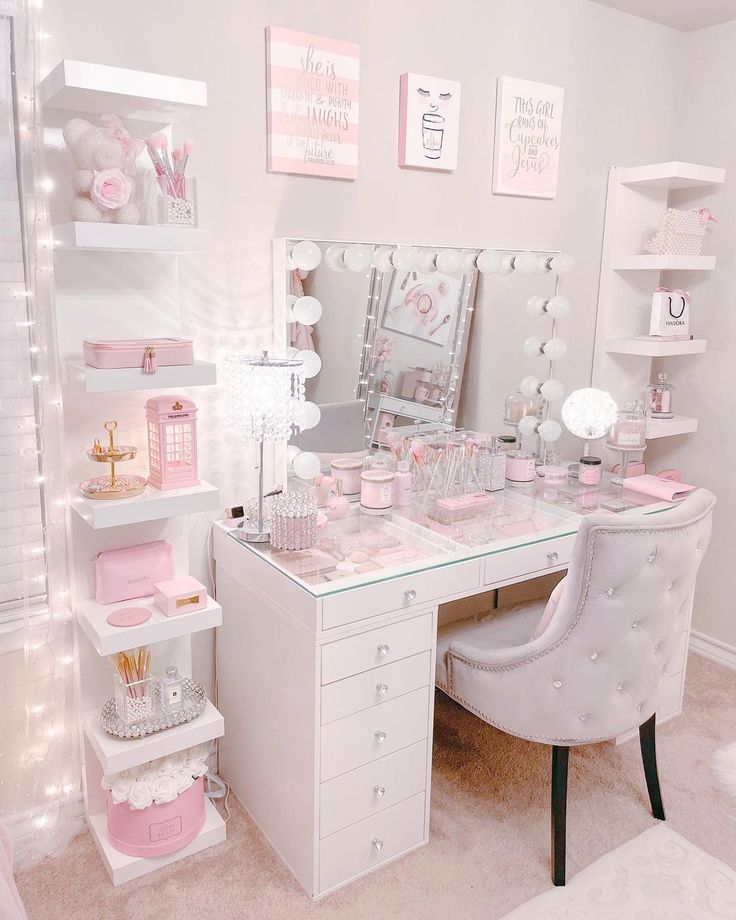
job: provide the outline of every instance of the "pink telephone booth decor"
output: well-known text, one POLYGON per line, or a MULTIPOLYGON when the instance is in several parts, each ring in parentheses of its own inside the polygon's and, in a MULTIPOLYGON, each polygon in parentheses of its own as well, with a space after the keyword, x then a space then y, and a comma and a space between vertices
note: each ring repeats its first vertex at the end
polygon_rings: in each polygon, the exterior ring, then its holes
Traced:
POLYGON ((188 487, 198 485, 196 421, 197 408, 193 401, 185 397, 168 395, 151 398, 146 403, 149 456, 149 485, 162 490, 188 487))

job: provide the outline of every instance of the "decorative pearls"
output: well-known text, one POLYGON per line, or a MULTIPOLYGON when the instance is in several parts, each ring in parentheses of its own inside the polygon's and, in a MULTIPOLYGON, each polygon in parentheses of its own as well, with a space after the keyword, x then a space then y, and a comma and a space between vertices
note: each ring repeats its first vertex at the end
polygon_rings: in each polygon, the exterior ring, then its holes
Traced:
POLYGON ((392 262, 393 248, 389 246, 380 246, 375 251, 373 257, 373 263, 376 269, 381 272, 392 272, 394 267, 392 262))
POLYGON ((563 359, 567 352, 567 344, 562 340, 558 338, 551 339, 542 346, 542 353, 551 361, 563 359))
POLYGON ((528 357, 539 357, 542 353, 543 342, 541 338, 537 336, 530 336, 524 341, 522 346, 524 354, 528 357))
POLYGON ((298 322, 304 325, 313 325, 319 321, 322 315, 322 307, 320 302, 315 298, 311 296, 303 296, 297 298, 292 306, 292 312, 298 322))
MULTIPOLYGON (((314 496, 306 492, 293 492, 289 491, 275 497, 273 503, 270 544, 273 548, 293 551, 307 549, 317 542, 317 505, 314 496)), ((317 457, 316 455, 304 453, 299 456, 317 457)))
POLYGON ((476 264, 479 271, 484 274, 509 274, 513 269, 513 257, 510 253, 491 250, 483 250, 477 258, 476 264))
POLYGON ((571 306, 570 301, 563 296, 557 295, 550 299, 546 304, 545 311, 556 320, 566 315, 570 312, 571 306))
POLYGON ((418 252, 416 248, 412 246, 399 246, 393 252, 391 256, 391 261, 394 268, 403 272, 411 272, 417 267, 418 257, 418 252))
POLYGON ((325 263, 330 270, 337 272, 345 272, 347 269, 344 259, 345 248, 340 245, 332 245, 327 250, 324 259, 325 263))
POLYGON ((567 274, 573 270, 575 264, 574 259, 570 253, 561 253, 554 256, 549 260, 549 267, 552 272, 559 276, 567 274))
POLYGON ((318 455, 312 452, 302 451, 292 459, 292 464, 293 470, 295 475, 302 480, 309 481, 313 479, 319 474, 321 465, 318 455))
POLYGON ((449 249, 445 249, 438 252, 436 260, 437 269, 441 272, 448 275, 453 275, 459 271, 461 264, 461 255, 457 250, 449 249))
POLYGON ((310 271, 315 269, 320 263, 322 259, 321 249, 317 244, 310 240, 302 240, 294 245, 291 251, 291 260, 296 268, 305 271, 310 271))
POLYGON ((343 252, 343 260, 346 267, 351 271, 355 273, 360 273, 365 271, 371 266, 373 255, 373 248, 366 244, 353 244, 343 252))
POLYGON ((302 361, 304 378, 309 379, 314 377, 321 371, 322 363, 319 354, 311 350, 303 350, 298 353, 296 360, 302 361))
POLYGON ((543 398, 549 402, 555 402, 561 400, 564 395, 564 388, 561 382, 555 379, 550 379, 540 386, 540 392, 543 398))

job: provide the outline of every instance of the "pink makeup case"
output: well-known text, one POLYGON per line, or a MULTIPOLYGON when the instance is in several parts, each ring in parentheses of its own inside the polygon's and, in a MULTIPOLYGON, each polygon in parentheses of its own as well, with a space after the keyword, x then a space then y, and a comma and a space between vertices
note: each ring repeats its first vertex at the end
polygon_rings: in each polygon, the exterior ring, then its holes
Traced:
POLYGON ((153 374, 159 366, 190 365, 194 363, 193 348, 193 341, 189 339, 173 338, 155 338, 146 340, 83 341, 85 365, 101 369, 140 368, 145 372, 153 374))
POLYGON ((155 583, 171 580, 174 576, 173 546, 169 541, 162 540, 149 543, 136 545, 100 552, 95 561, 96 593, 96 601, 101 604, 108 604, 153 595, 155 583))

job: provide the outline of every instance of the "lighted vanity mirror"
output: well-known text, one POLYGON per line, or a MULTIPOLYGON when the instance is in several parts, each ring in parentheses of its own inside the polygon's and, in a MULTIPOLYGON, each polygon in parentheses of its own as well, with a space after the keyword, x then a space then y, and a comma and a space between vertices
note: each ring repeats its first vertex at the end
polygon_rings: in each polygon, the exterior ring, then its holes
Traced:
POLYGON ((323 453, 339 453, 384 444, 391 428, 419 422, 467 427, 504 434, 505 396, 517 389, 523 377, 535 374, 546 380, 548 364, 543 357, 525 354, 523 344, 530 335, 550 338, 552 327, 549 316, 532 316, 525 306, 530 297, 552 298, 557 278, 548 266, 555 253, 370 243, 281 239, 274 243, 274 285, 276 312, 276 347, 302 356, 307 374, 306 396, 323 410, 319 427, 296 438, 298 446, 323 453))

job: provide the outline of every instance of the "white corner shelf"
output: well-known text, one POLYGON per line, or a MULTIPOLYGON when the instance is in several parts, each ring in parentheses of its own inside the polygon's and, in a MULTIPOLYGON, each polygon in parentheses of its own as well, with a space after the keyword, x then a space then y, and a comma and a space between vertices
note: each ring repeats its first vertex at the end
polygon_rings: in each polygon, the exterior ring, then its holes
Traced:
POLYGON ((220 626, 222 622, 222 607, 213 599, 208 596, 206 608, 184 613, 171 617, 166 616, 157 608, 151 596, 107 605, 101 605, 92 600, 82 602, 76 607, 77 619, 87 637, 99 655, 106 656, 128 649, 181 637, 220 626), (117 627, 107 623, 107 617, 111 612, 124 607, 143 607, 151 610, 151 617, 144 624, 128 627, 117 627))
POLYGON ((668 271, 682 270, 710 271, 715 269, 716 261, 714 256, 653 255, 648 254, 639 254, 635 255, 618 255, 613 258, 611 268, 618 271, 633 270, 668 271))
POLYGON ((698 419, 684 416, 676 416, 670 419, 658 419, 648 418, 646 436, 647 440, 686 434, 697 432, 698 424, 698 419))
POLYGON ((207 87, 205 82, 111 66, 65 59, 44 77, 40 84, 41 104, 48 108, 83 114, 101 115, 112 112, 123 118, 138 120, 164 127, 205 108, 207 104, 207 87))
POLYGON ((654 164, 637 167, 619 167, 616 172, 619 183, 626 185, 664 189, 681 189, 723 184, 725 180, 725 169, 676 161, 654 164))
POLYGON ((95 222, 69 222, 52 227, 53 246, 55 250, 109 251, 151 253, 178 253, 204 251, 211 247, 211 235, 209 230, 190 227, 175 227, 160 225, 141 225, 95 222))
POLYGON ((707 339, 692 339, 676 341, 662 341, 655 337, 631 337, 611 339, 607 341, 605 348, 607 352, 612 353, 640 356, 659 357, 699 354, 706 351, 707 339))
POLYGON ((169 366, 160 366, 154 374, 147 374, 140 368, 103 369, 91 367, 79 362, 66 362, 66 381, 68 385, 78 387, 87 393, 99 393, 120 392, 215 385, 217 381, 216 365, 210 362, 196 361, 191 365, 169 366))
POLYGON ((107 831, 107 822, 105 813, 88 814, 87 819, 92 837, 114 885, 114 887, 157 870, 201 851, 211 846, 224 842, 226 838, 226 824, 211 801, 205 801, 206 817, 202 830, 188 845, 165 856, 149 858, 129 856, 118 851, 110 844, 107 831))
POLYGON ((219 489, 204 481, 199 485, 184 489, 175 489, 163 491, 147 486, 142 494, 131 498, 115 500, 91 500, 79 494, 71 498, 71 505, 75 512, 93 529, 101 529, 168 518, 180 515, 219 509, 219 489))
POLYGON ((224 718, 208 699, 201 715, 192 721, 137 739, 124 740, 107 734, 100 725, 98 708, 87 712, 83 716, 84 732, 98 759, 105 774, 114 774, 217 738, 224 734, 224 718))

